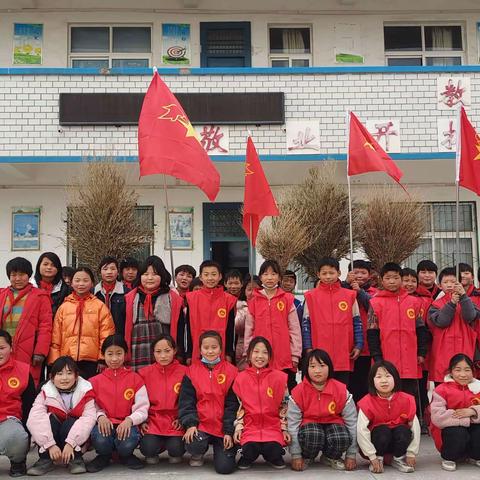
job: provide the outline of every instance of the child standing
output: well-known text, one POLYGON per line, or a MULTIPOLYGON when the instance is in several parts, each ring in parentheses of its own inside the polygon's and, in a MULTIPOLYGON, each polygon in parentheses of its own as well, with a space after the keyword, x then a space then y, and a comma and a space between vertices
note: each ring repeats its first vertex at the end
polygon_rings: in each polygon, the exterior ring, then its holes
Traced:
POLYGON ((304 379, 292 392, 288 406, 288 428, 291 438, 290 450, 292 458, 292 470, 303 471, 322 451, 322 462, 336 470, 354 470, 356 466, 357 443, 356 438, 357 411, 351 395, 348 391, 345 384, 334 379, 334 369, 332 361, 326 351, 315 349, 307 354, 304 369, 304 379), (341 459, 345 453, 345 460, 341 459))
POLYGON ((356 298, 357 294, 354 290, 350 290, 342 287, 339 280, 340 272, 339 262, 335 258, 326 257, 320 260, 317 274, 319 282, 316 288, 306 292, 302 325, 303 349, 307 351, 314 349, 323 349, 327 351, 332 359, 334 367, 334 378, 348 385, 354 362, 359 356, 363 347, 363 334, 362 323, 356 298))
POLYGON ((181 462, 185 449, 182 437, 184 432, 180 424, 178 410, 178 401, 180 386, 187 369, 175 359, 177 351, 175 341, 170 335, 162 334, 153 342, 152 347, 155 363, 140 370, 139 373, 145 382, 149 398, 150 404, 147 421, 141 426, 143 435, 140 441, 140 451, 146 458, 146 464, 155 464, 159 462, 158 454, 166 450, 169 456, 169 463, 175 464, 181 462))
MULTIPOLYGON (((281 283, 281 287, 284 291, 293 295, 295 294, 295 289, 297 281, 297 277, 294 271, 290 270, 285 270, 282 276, 281 283)), ((302 302, 298 299, 294 297, 294 304, 300 324, 302 320, 303 316, 303 309, 302 302)))
POLYGON ((136 281, 139 268, 139 264, 138 260, 132 257, 127 257, 120 262, 120 279, 128 291, 134 289, 134 282, 136 281))
POLYGON ((100 374, 91 379, 97 406, 97 424, 93 429, 91 436, 93 445, 97 453, 97 457, 87 465, 87 470, 94 473, 102 470, 109 465, 113 452, 117 451, 121 462, 131 469, 140 469, 145 466, 133 453, 138 444, 140 437, 139 426, 147 419, 149 404, 148 394, 142 378, 137 374, 124 366, 125 359, 128 348, 123 336, 116 334, 106 338, 102 346, 102 350, 107 368, 100 374))
POLYGON ((442 469, 449 471, 455 471, 457 462, 466 457, 469 464, 470 463, 480 468, 480 381, 473 377, 474 367, 471 358, 461 353, 453 356, 450 360, 448 370, 449 374, 445 377, 445 381, 434 390, 431 407, 432 435, 442 458, 442 469))
POLYGON ((39 446, 39 460, 27 470, 28 475, 39 476, 47 473, 55 468, 54 462, 68 463, 70 474, 86 473, 86 468, 83 460, 82 449, 89 437, 95 423, 96 415, 93 390, 91 384, 79 376, 79 368, 70 356, 61 356, 52 364, 49 381, 43 386, 35 401, 28 417, 27 426, 32 436, 33 441, 39 446))
POLYGON ((102 360, 101 347, 105 338, 114 333, 114 326, 112 318, 107 306, 95 297, 91 292, 94 282, 93 272, 88 267, 80 267, 75 270, 72 280, 73 293, 67 297, 58 310, 54 320, 52 338, 48 360, 50 365, 61 356, 69 355, 78 363, 80 374, 83 378, 88 379, 97 373, 99 359, 102 360))
POLYGON ((260 455, 275 468, 285 468, 283 457, 284 451, 283 447, 291 441, 286 424, 286 398, 288 398, 287 377, 285 373, 272 369, 269 365, 272 354, 272 347, 266 338, 258 336, 251 340, 247 353, 249 368, 239 374, 234 381, 233 389, 240 403, 240 407, 237 416, 234 438, 235 443, 240 443, 242 450, 242 456, 237 465, 239 469, 248 469, 260 455))
POLYGON ((242 286, 242 276, 239 270, 229 270, 225 276, 224 283, 226 291, 232 295, 237 298, 239 297, 242 286))
POLYGON ((213 457, 215 472, 223 474, 232 473, 235 468, 235 459, 236 449, 233 442, 234 424, 239 405, 237 398, 231 387, 238 372, 234 366, 222 359, 222 337, 217 331, 207 331, 202 333, 199 339, 199 348, 202 362, 194 362, 189 368, 182 382, 179 400, 179 414, 180 422, 185 431, 184 437, 187 452, 191 454, 190 466, 203 466, 203 457, 211 443, 213 446, 213 457))
POLYGON ((281 280, 281 272, 279 264, 273 260, 267 260, 260 266, 259 275, 263 288, 253 291, 253 297, 248 303, 248 308, 245 326, 244 348, 246 354, 252 337, 263 336, 270 342, 275 353, 270 363, 272 368, 284 371, 288 376, 288 384, 290 392, 296 385, 296 374, 302 349, 301 332, 295 307, 293 295, 284 291, 278 287, 281 280))
POLYGON ((427 295, 434 300, 440 295, 441 291, 439 287, 436 283, 438 268, 434 262, 430 260, 421 260, 417 265, 418 285, 418 289, 421 296, 427 295))
POLYGON ((470 298, 475 290, 474 279, 474 272, 472 266, 466 263, 459 263, 459 267, 460 281, 466 292, 466 293, 470 298))
POLYGON ((416 414, 416 406, 414 397, 400 390, 401 382, 399 374, 394 365, 387 361, 379 361, 374 364, 370 371, 368 380, 369 394, 362 398, 358 404, 357 440, 362 452, 370 461, 370 471, 374 473, 382 473, 384 469, 384 455, 393 454, 392 466, 401 472, 406 473, 413 472, 418 454, 420 443, 420 427, 416 414))

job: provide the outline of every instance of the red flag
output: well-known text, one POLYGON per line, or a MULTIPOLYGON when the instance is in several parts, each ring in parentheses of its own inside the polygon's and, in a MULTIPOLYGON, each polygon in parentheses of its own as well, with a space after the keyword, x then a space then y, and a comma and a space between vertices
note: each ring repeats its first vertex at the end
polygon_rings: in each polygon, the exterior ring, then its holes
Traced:
POLYGON ((461 107, 460 120, 460 134, 457 133, 457 180, 461 186, 474 192, 480 196, 480 137, 470 122, 463 107, 461 107))
POLYGON ((260 223, 265 216, 278 216, 279 212, 273 195, 262 168, 258 155, 251 137, 248 137, 246 158, 245 171, 245 185, 243 215, 243 227, 253 246, 256 244, 256 239, 260 223))
POLYGON ((138 132, 139 159, 140 165, 140 176, 156 174, 166 174, 198 186, 207 196, 213 202, 219 192, 220 176, 213 163, 197 138, 196 133, 179 102, 160 77, 156 71, 144 99, 139 119, 138 132))
POLYGON ((348 158, 348 175, 350 176, 377 171, 384 171, 399 184, 403 174, 392 159, 382 148, 364 126, 360 122, 353 112, 350 112, 348 158))

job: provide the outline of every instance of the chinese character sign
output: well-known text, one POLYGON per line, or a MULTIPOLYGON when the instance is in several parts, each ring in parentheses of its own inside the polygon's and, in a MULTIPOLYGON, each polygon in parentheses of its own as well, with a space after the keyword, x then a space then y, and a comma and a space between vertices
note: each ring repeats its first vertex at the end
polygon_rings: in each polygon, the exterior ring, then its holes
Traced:
POLYGON ((291 154, 306 154, 318 152, 320 149, 320 125, 318 121, 307 120, 301 121, 294 120, 286 122, 287 153, 291 154))
POLYGON ((388 153, 401 153, 400 122, 396 119, 379 119, 377 120, 368 120, 366 123, 367 129, 383 149, 388 153))
POLYGON ((202 146, 208 154, 215 155, 227 155, 229 152, 229 130, 227 126, 211 125, 203 125, 205 126, 195 127, 197 135, 202 146))
POLYGON ((453 118, 444 117, 438 119, 437 128, 438 146, 440 152, 452 152, 456 151, 457 137, 457 120, 453 118))
POLYGON ((437 98, 438 108, 441 110, 448 110, 455 109, 460 106, 469 106, 471 103, 470 77, 439 77, 437 80, 437 98))

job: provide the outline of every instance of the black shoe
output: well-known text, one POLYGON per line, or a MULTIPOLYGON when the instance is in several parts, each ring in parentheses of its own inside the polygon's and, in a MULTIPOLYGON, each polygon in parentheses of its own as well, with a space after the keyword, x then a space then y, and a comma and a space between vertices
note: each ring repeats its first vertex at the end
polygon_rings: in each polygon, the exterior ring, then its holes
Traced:
POLYGON ((429 435, 429 429, 426 423, 422 422, 421 427, 421 435, 429 435))
POLYGON ((144 468, 144 463, 137 457, 133 454, 131 454, 131 455, 127 457, 121 458, 121 462, 130 469, 137 470, 144 468))
POLYGON ((279 458, 274 460, 270 462, 271 466, 277 469, 281 469, 286 468, 286 465, 282 456, 279 458))
POLYGON ((75 454, 74 459, 69 462, 68 467, 69 465, 69 470, 71 474, 81 474, 87 472, 86 467, 84 462, 83 457, 79 452, 75 452, 75 454))
POLYGON ((98 472, 110 465, 110 459, 111 459, 110 455, 97 455, 91 462, 86 465, 86 468, 87 472, 94 473, 98 472))
POLYGON ((237 463, 237 468, 241 470, 246 470, 250 468, 252 464, 253 463, 249 461, 242 456, 237 463))
POLYGON ((11 462, 10 470, 9 473, 10 477, 18 477, 26 475, 26 463, 25 461, 17 463, 11 462))
POLYGON ((55 467, 50 457, 44 457, 40 456, 36 463, 27 470, 27 474, 33 476, 41 476, 53 470, 55 467))

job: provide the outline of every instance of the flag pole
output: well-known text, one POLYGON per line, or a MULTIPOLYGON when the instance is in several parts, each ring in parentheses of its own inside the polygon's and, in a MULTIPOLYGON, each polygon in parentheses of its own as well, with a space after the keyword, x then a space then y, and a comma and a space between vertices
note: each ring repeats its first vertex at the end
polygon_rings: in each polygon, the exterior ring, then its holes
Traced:
POLYGON ((249 229, 250 233, 249 250, 249 272, 251 276, 251 281, 253 281, 253 277, 255 273, 255 260, 256 250, 253 244, 252 237, 253 239, 253 227, 252 218, 250 215, 249 220, 249 229))
POLYGON ((454 258, 456 273, 457 280, 460 281, 459 274, 459 261, 458 263, 459 255, 459 209, 460 183, 459 185, 460 177, 460 172, 461 150, 462 147, 461 142, 462 133, 461 131, 462 127, 461 120, 461 109, 459 107, 457 117, 457 137, 456 160, 456 175, 455 179, 456 193, 456 226, 454 258))
MULTIPOLYGON (((348 197, 349 221, 349 231, 350 253, 350 271, 353 271, 353 231, 352 208, 352 203, 351 186, 350 175, 348 174, 349 156, 349 146, 347 143, 347 175, 348 197)), ((350 113, 348 110, 346 113, 346 122, 347 138, 349 143, 350 127, 350 113)))
POLYGON ((174 266, 173 253, 172 241, 170 223, 170 211, 168 197, 168 192, 167 185, 166 176, 167 175, 163 174, 163 182, 165 197, 166 208, 167 212, 166 219, 167 238, 169 249, 170 259, 171 273, 173 286, 175 286, 174 266))

